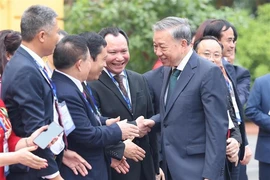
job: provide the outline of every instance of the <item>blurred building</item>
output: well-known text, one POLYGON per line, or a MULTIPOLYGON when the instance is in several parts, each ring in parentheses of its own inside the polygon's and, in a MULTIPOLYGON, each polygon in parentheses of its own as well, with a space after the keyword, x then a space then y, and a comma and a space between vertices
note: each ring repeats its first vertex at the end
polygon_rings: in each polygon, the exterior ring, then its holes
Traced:
POLYGON ((58 15, 59 26, 62 30, 64 27, 64 20, 63 22, 64 14, 64 0, 0 0, 0 30, 6 29, 10 29, 18 31, 20 31, 20 20, 23 13, 29 6, 38 4, 43 5, 50 7, 56 11, 58 15))

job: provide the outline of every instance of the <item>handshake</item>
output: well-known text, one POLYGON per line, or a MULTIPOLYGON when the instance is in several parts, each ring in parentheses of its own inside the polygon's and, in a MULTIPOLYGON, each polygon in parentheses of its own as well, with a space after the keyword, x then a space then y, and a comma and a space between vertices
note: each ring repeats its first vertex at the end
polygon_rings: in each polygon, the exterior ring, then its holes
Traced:
MULTIPOLYGON (((122 132, 122 140, 130 139, 132 140, 136 137, 140 137, 140 138, 144 136, 149 132, 151 131, 151 129, 154 125, 155 124, 153 120, 147 119, 146 120, 143 116, 139 116, 135 121, 130 121, 132 122, 128 123, 127 120, 118 121, 120 120, 120 117, 114 119, 114 122, 116 122, 120 128, 122 132), (136 123, 133 123, 134 122, 136 123)), ((110 118, 109 122, 111 120, 110 118)), ((107 122, 106 124, 108 125, 107 122)))

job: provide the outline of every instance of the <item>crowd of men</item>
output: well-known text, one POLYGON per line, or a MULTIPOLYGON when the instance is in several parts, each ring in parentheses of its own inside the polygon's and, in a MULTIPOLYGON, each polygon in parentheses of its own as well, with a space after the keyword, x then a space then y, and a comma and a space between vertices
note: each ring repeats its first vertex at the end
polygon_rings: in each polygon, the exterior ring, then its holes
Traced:
POLYGON ((64 35, 60 39, 56 13, 51 8, 36 5, 28 8, 24 13, 21 20, 21 31, 22 43, 5 67, 2 77, 2 98, 6 105, 13 130, 18 137, 28 137, 37 129, 54 121, 63 127, 64 131, 50 148, 34 150, 34 154, 47 160, 48 167, 36 170, 20 164, 11 165, 7 180, 37 180, 41 179, 64 180, 152 180, 158 179, 175 180, 247 180, 245 165, 249 162, 251 155, 245 130, 244 106, 248 101, 245 115, 261 127, 256 157, 259 161, 260 179, 266 180, 269 176, 270 162, 267 144, 270 125, 270 106, 267 95, 270 88, 269 76, 257 79, 249 97, 250 77, 248 70, 234 64, 236 50, 237 34, 235 27, 226 20, 216 19, 208 20, 201 25, 193 38, 188 19, 176 17, 167 17, 153 24, 153 42, 154 52, 163 65, 142 75, 125 68, 130 59, 128 37, 124 30, 116 27, 108 27, 101 29, 99 33, 88 32, 77 35, 64 35), (42 58, 52 54, 53 63, 49 66, 42 58))

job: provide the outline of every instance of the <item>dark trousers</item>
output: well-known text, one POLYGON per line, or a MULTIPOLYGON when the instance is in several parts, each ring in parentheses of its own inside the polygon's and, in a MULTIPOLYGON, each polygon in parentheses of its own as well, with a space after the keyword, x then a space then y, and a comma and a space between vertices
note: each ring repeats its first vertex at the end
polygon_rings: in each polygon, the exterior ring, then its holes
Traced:
POLYGON ((233 162, 232 164, 231 175, 231 180, 239 180, 240 168, 240 164, 239 166, 240 162, 239 162, 239 163, 236 167, 233 162))
POLYGON ((259 180, 269 180, 270 174, 270 164, 268 163, 266 163, 259 161, 259 180))
POLYGON ((246 171, 246 165, 241 165, 240 163, 240 171, 239 176, 239 180, 248 180, 248 177, 246 171))

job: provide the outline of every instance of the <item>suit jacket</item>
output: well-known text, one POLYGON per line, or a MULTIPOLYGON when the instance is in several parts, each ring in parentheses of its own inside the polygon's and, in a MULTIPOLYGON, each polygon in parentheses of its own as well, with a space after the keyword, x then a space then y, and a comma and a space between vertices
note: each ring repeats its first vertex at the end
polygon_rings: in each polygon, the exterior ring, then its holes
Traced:
MULTIPOLYGON (((49 124, 53 121, 53 95, 49 85, 39 70, 33 58, 23 48, 19 47, 15 54, 7 65, 3 74, 2 83, 2 97, 6 105, 13 130, 18 137, 28 137, 37 129, 42 126, 49 124)), ((53 153, 48 149, 43 150, 39 148, 38 150, 34 152, 37 155, 46 159, 47 159, 49 165, 47 168, 39 170, 34 170, 22 165, 16 165, 11 167, 10 172, 11 172, 7 179, 20 180, 39 179, 39 177, 52 174, 59 170, 56 162, 55 162, 53 153)))
POLYGON ((256 149, 255 155, 255 159, 262 162, 269 163, 270 163, 269 150, 270 152, 270 115, 270 98, 269 94, 270 90, 270 74, 268 74, 263 76, 256 79, 250 93, 247 103, 245 113, 247 118, 254 122, 255 124, 259 126, 259 130, 256 149))
POLYGON ((249 95, 250 85, 250 77, 251 79, 250 73, 248 70, 242 67, 234 65, 232 65, 225 60, 223 59, 222 61, 224 66, 226 70, 230 75, 232 79, 231 79, 234 83, 236 86, 239 99, 243 107, 247 101, 249 95))
POLYGON ((148 84, 150 94, 151 94, 153 106, 154 106, 154 113, 157 114, 160 112, 160 104, 159 106, 161 90, 163 81, 164 73, 164 66, 162 66, 158 68, 147 72, 143 74, 143 75, 146 80, 148 84))
POLYGON ((64 75, 56 71, 54 71, 52 79, 55 84, 57 91, 57 95, 60 102, 65 101, 70 113, 76 127, 75 130, 70 133, 68 137, 68 148, 76 152, 84 158, 87 162, 91 164, 93 168, 86 177, 79 175, 75 175, 71 169, 67 166, 63 165, 60 170, 61 174, 65 180, 94 180, 98 179, 103 180, 109 180, 108 170, 109 172, 109 165, 110 165, 105 156, 104 147, 108 145, 114 144, 120 141, 122 134, 120 129, 118 125, 114 124, 110 126, 99 126, 98 121, 95 117, 90 108, 88 103, 85 99, 82 93, 71 79, 64 75))
MULTIPOLYGON (((142 115, 146 118, 153 116, 153 110, 150 96, 147 85, 145 81, 141 75, 132 71, 126 70, 130 89, 131 96, 132 108, 133 114, 129 109, 123 97, 117 87, 112 80, 104 70, 98 81, 91 82, 90 85, 93 90, 93 94, 96 100, 101 113, 104 116, 111 117, 115 117, 119 116, 123 119, 127 119, 129 122, 133 122, 136 118, 142 115)), ((130 172, 125 175, 116 173, 113 169, 112 175, 112 179, 117 180, 136 180, 140 179, 140 175, 143 173, 147 180, 151 180, 155 179, 155 173, 153 160, 153 156, 157 158, 155 154, 157 154, 157 144, 155 136, 152 133, 141 138, 136 138, 132 141, 135 143, 146 151, 146 156, 142 162, 136 162, 128 158, 128 162, 130 166, 130 172)), ((157 159, 156 158, 155 162, 156 173, 158 170, 157 159)))
POLYGON ((224 66, 226 71, 229 78, 232 82, 235 95, 236 101, 237 104, 240 112, 240 116, 242 121, 240 125, 239 126, 240 131, 242 138, 242 143, 240 147, 240 152, 239 159, 242 160, 244 156, 245 150, 245 146, 248 145, 248 142, 245 129, 245 125, 243 105, 241 102, 240 97, 238 93, 238 87, 236 75, 234 66, 227 62, 228 61, 223 60, 223 64, 224 66))
POLYGON ((173 179, 181 180, 192 179, 200 179, 205 178, 218 180, 224 178, 224 169, 226 149, 226 135, 228 127, 227 104, 226 94, 227 88, 224 82, 224 78, 219 68, 211 62, 200 57, 194 52, 193 52, 175 85, 174 92, 165 105, 164 100, 165 94, 171 71, 171 67, 164 67, 164 76, 160 101, 160 114, 152 117, 156 124, 161 126, 163 160, 166 167, 164 170, 168 168, 173 179))

